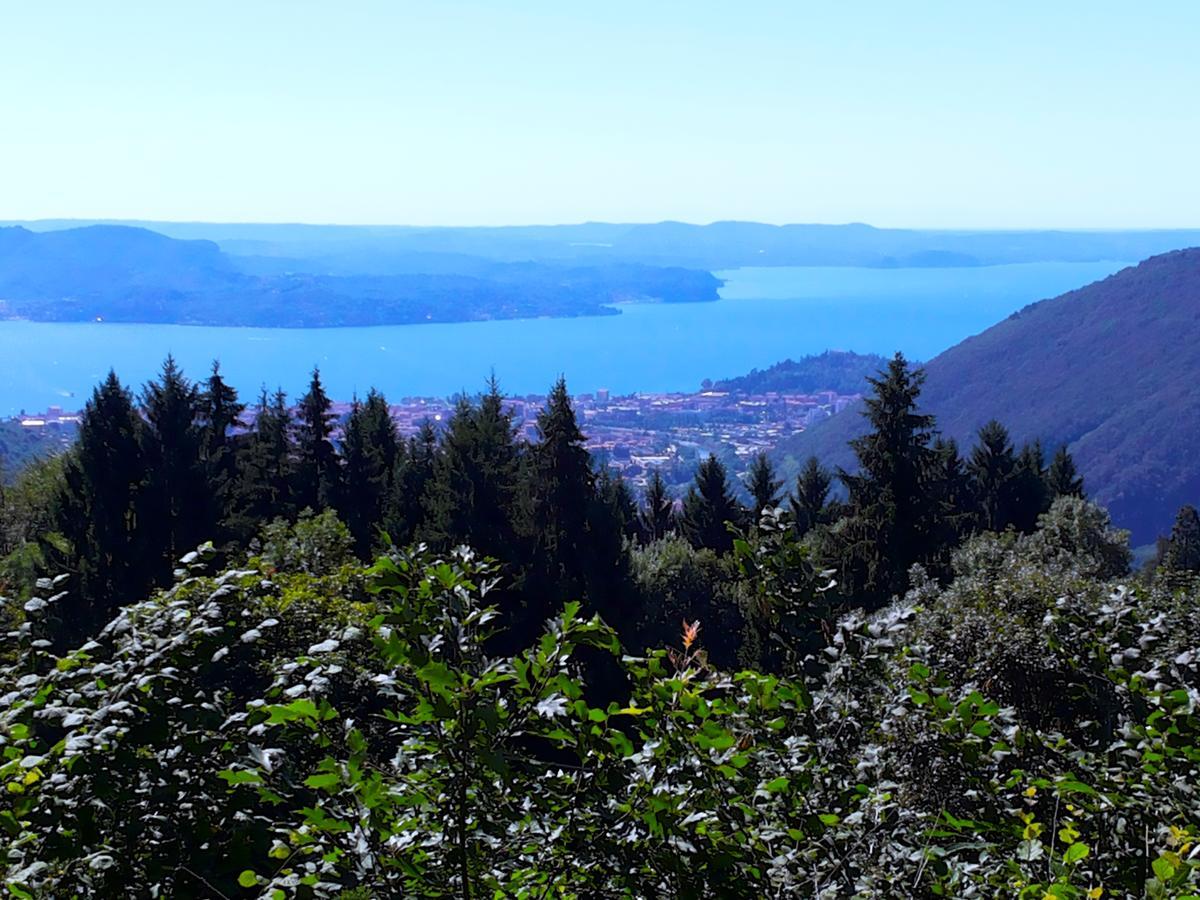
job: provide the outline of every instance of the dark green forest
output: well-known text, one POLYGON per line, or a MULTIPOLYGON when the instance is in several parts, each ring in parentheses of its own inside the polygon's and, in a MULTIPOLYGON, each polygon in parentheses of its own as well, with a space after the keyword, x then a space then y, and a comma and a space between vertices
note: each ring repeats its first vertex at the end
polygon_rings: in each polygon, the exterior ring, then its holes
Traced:
POLYGON ((240 399, 218 369, 193 382, 168 358, 158 377, 135 393, 111 373, 88 402, 75 446, 29 466, 4 490, 0 512, 0 578, 7 639, 0 664, 4 879, 12 897, 1034 897, 1192 897, 1199 889, 1200 515, 1185 505, 1147 570, 1131 574, 1128 539, 1092 501, 1066 448, 1014 443, 1003 424, 990 420, 963 449, 921 407, 924 374, 898 355, 870 380, 851 472, 808 459, 790 484, 760 455, 737 490, 719 459, 702 460, 685 495, 674 498, 657 475, 639 492, 590 457, 564 381, 551 387, 532 442, 521 441, 497 381, 459 404, 446 425, 401 437, 375 390, 335 422, 318 370, 295 403, 278 391, 240 399))

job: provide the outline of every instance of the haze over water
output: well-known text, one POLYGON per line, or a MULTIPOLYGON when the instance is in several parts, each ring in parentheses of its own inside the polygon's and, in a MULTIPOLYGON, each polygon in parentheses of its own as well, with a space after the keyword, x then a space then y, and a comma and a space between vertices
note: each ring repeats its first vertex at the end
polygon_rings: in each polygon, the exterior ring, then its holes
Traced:
POLYGON ((5 362, 0 386, 0 415, 42 410, 50 404, 79 409, 111 366, 126 384, 137 388, 154 374, 170 351, 194 380, 206 375, 214 357, 246 401, 253 401, 261 385, 282 386, 293 397, 303 390, 312 366, 318 364, 330 395, 340 400, 377 386, 389 397, 449 395, 460 390, 478 391, 492 369, 509 394, 543 393, 561 371, 575 393, 606 387, 615 392, 695 390, 704 378, 721 378, 832 348, 886 354, 900 350, 913 359, 929 359, 968 336, 986 328, 1029 303, 1093 282, 1128 265, 1122 262, 1040 263, 973 268, 866 269, 862 268, 748 268, 716 273, 727 280, 719 302, 695 304, 627 304, 617 316, 329 329, 265 329, 125 324, 0 322, 0 356, 5 362))

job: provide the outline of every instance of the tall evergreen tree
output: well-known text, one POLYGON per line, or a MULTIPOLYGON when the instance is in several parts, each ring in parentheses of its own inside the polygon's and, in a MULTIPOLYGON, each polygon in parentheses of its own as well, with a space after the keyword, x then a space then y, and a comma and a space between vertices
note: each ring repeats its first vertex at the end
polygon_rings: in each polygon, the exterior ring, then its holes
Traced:
POLYGON ((293 497, 294 447, 291 438, 291 417, 284 392, 280 389, 270 396, 263 387, 257 407, 253 429, 238 451, 238 476, 233 498, 233 511, 230 517, 230 528, 240 541, 247 541, 266 523, 277 517, 293 518, 298 510, 293 497))
POLYGON ((681 530, 694 547, 711 549, 719 553, 727 552, 732 546, 732 536, 726 526, 730 523, 740 526, 744 511, 731 492, 725 467, 715 456, 710 455, 698 466, 693 484, 684 498, 680 520, 681 530))
MULTIPOLYGON (((382 438, 377 432, 378 423, 373 420, 377 413, 369 411, 355 399, 344 429, 342 444, 342 487, 338 497, 338 510, 352 537, 356 554, 365 559, 370 552, 375 529, 382 525, 391 469, 386 457, 389 448, 376 442, 382 438)), ((395 463, 394 441, 391 448, 393 467, 395 463)))
POLYGON ((1173 573, 1200 573, 1200 514, 1193 505, 1185 505, 1178 512, 1171 534, 1162 553, 1161 567, 1173 573))
POLYGON ((1051 500, 1066 496, 1084 497, 1084 488, 1083 479, 1079 476, 1073 459, 1066 446, 1062 444, 1055 453, 1047 470, 1045 480, 1046 490, 1051 500))
POLYGON ((392 484, 386 504, 384 527, 393 542, 402 546, 410 542, 420 533, 424 533, 428 490, 434 476, 438 449, 437 435, 431 422, 427 419, 422 422, 417 434, 398 446, 396 461, 393 468, 392 484))
POLYGON ((627 481, 619 471, 614 472, 606 467, 601 469, 597 482, 597 491, 599 496, 609 508, 608 518, 614 523, 618 534, 631 539, 636 538, 639 532, 639 511, 636 501, 627 481))
POLYGON ((1048 510, 1051 500, 1046 485, 1046 470, 1041 442, 1036 440, 1025 445, 1018 456, 1013 476, 1012 508, 1010 523, 1021 533, 1030 533, 1036 528, 1038 517, 1048 510))
POLYGON ((297 412, 296 443, 297 455, 295 467, 296 499, 299 508, 310 508, 316 513, 334 505, 339 480, 338 459, 331 438, 333 430, 332 404, 321 383, 319 369, 314 367, 308 391, 300 400, 297 412))
MULTIPOLYGON (((240 402, 236 389, 225 382, 220 372, 219 363, 214 360, 210 375, 198 398, 201 433, 201 451, 209 494, 210 520, 221 526, 230 516, 237 479, 237 457, 231 431, 243 425, 241 417, 245 410, 245 404, 240 402)), ((217 540, 224 541, 228 535, 225 528, 220 528, 217 540)))
POLYGON ((759 452, 753 459, 746 474, 746 486, 753 502, 752 513, 754 522, 757 523, 764 509, 777 506, 779 491, 783 482, 775 478, 775 470, 765 452, 759 452))
POLYGON ((145 385, 142 397, 142 411, 146 424, 140 431, 146 476, 141 498, 140 521, 144 559, 158 582, 168 579, 178 559, 204 541, 214 539, 216 524, 202 454, 202 436, 198 387, 183 376, 172 356, 167 356, 158 379, 145 385))
POLYGON ((486 555, 520 566, 528 556, 528 548, 522 538, 526 532, 520 493, 521 458, 511 414, 505 407, 497 382, 492 378, 487 391, 476 406, 465 399, 460 400, 443 436, 433 478, 426 493, 427 515, 424 527, 428 537, 439 546, 466 544, 486 555))
POLYGON ((539 440, 533 449, 532 470, 533 518, 536 530, 535 558, 554 572, 554 578, 564 595, 559 600, 583 597, 590 562, 589 508, 596 491, 596 482, 588 452, 564 381, 561 377, 552 388, 545 407, 536 418, 539 440))
POLYGON ((986 531, 1002 532, 1014 519, 1016 496, 1015 482, 1017 462, 1007 429, 999 421, 991 420, 979 429, 976 446, 972 450, 968 466, 981 527, 986 531))
POLYGON ((646 488, 640 513, 641 530, 647 541, 656 541, 662 539, 674 531, 674 499, 670 496, 667 486, 658 469, 654 469, 646 488))
POLYGON ((389 489, 396 469, 398 457, 402 451, 402 443, 386 400, 380 392, 373 388, 368 393, 363 409, 365 437, 367 445, 375 449, 387 474, 385 479, 389 489))
POLYGON ((840 534, 839 564, 843 589, 877 603, 907 588, 907 570, 915 563, 926 561, 938 551, 936 506, 928 481, 933 454, 930 444, 934 426, 934 417, 918 412, 917 403, 925 373, 912 370, 902 354, 897 353, 881 376, 869 379, 874 393, 866 398, 864 414, 872 428, 869 433, 850 442, 859 463, 859 473, 838 472, 849 492, 850 512, 840 534))
POLYGON ((152 581, 140 555, 140 524, 138 514, 144 471, 141 439, 142 422, 134 408, 131 395, 111 370, 104 382, 95 389, 82 414, 77 440, 65 463, 62 485, 56 506, 56 528, 68 541, 68 565, 76 576, 71 602, 62 609, 64 640, 73 640, 89 635, 96 626, 103 623, 115 607, 140 597, 152 581))
POLYGON ((795 491, 788 498, 798 534, 802 536, 818 525, 826 522, 826 512, 833 476, 830 471, 821 466, 816 455, 809 457, 797 478, 795 491))
POLYGON ((970 479, 954 438, 944 439, 939 436, 933 441, 929 482, 935 508, 934 517, 937 529, 934 542, 941 551, 928 561, 934 574, 940 576, 949 574, 950 552, 971 532, 977 518, 971 487, 970 479))

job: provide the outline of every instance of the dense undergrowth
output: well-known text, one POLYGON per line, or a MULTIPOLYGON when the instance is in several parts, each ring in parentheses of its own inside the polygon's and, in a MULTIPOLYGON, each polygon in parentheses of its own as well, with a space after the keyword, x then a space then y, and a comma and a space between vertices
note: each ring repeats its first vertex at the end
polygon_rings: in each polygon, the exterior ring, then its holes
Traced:
MULTIPOLYGON (((779 657, 788 676, 720 669, 707 658, 710 622, 686 622, 671 648, 621 648, 612 629, 569 603, 532 646, 512 657, 492 656, 492 635, 505 624, 491 603, 498 569, 465 549, 439 557, 419 547, 391 552, 364 568, 338 547, 277 529, 258 558, 214 575, 206 549, 184 558, 173 587, 122 609, 95 639, 59 656, 45 640, 65 585, 48 581, 13 614, 12 654, 0 672, 5 883, 15 897, 478 897, 719 896, 1188 897, 1200 891, 1200 714, 1200 589, 1194 581, 1122 582, 1129 550, 1100 508, 1070 497, 1058 501, 1032 535, 982 535, 958 550, 945 588, 913 572, 914 589, 890 607, 841 617, 818 653, 779 657), (606 658, 624 674, 625 694, 616 702, 597 702, 585 680, 606 658)), ((820 606, 829 575, 804 564, 805 550, 766 528, 739 541, 736 552, 764 589, 739 601, 760 607, 763 640, 788 645, 787 625, 820 606)))

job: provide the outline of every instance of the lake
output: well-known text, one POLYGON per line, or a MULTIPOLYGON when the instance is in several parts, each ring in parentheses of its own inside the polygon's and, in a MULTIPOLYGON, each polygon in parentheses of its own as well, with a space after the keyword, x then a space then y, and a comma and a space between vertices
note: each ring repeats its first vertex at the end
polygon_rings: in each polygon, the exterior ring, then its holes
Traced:
POLYGON ((577 393, 606 387, 614 392, 695 390, 703 379, 729 376, 831 348, 888 354, 900 350, 913 359, 927 359, 1034 301, 1098 280, 1128 265, 1120 262, 1042 263, 973 268, 873 269, 837 267, 747 268, 715 273, 726 280, 719 302, 692 304, 626 304, 616 316, 306 330, 86 323, 0 322, 0 416, 53 405, 79 409, 111 366, 127 384, 139 386, 155 373, 170 351, 193 379, 206 375, 212 360, 219 357, 225 374, 249 401, 263 384, 302 392, 312 366, 319 365, 330 395, 341 400, 376 386, 390 397, 448 395, 462 389, 477 392, 493 369, 508 394, 544 393, 561 372, 577 393))

